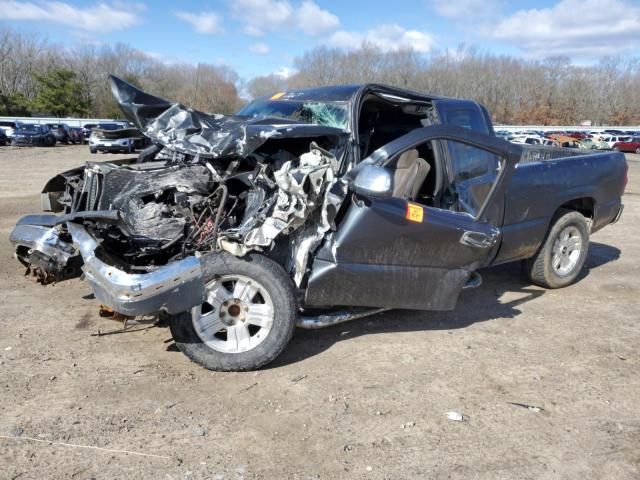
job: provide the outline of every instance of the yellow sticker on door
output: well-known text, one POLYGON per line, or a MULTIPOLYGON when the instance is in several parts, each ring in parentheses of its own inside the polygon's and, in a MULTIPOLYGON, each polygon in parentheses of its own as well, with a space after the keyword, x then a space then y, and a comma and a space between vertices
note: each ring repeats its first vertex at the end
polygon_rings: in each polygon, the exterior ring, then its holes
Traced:
POLYGON ((422 206, 410 203, 407 203, 406 217, 405 218, 410 221, 419 223, 423 222, 424 211, 422 206))

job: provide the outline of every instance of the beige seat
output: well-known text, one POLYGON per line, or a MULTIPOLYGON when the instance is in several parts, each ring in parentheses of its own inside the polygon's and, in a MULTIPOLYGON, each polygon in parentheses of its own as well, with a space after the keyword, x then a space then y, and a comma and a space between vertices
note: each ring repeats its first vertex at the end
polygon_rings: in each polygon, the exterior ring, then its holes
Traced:
POLYGON ((393 196, 410 200, 414 200, 427 176, 430 170, 430 165, 423 159, 418 157, 418 151, 415 149, 404 152, 398 159, 394 176, 394 185, 393 196))

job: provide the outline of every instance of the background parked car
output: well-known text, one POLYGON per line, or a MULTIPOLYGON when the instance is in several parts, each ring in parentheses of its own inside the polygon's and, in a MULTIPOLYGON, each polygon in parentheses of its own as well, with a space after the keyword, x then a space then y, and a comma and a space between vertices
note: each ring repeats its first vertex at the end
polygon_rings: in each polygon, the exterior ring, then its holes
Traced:
POLYGON ((84 142, 83 129, 80 127, 69 127, 69 141, 73 144, 79 144, 84 142))
POLYGON ((625 142, 619 142, 613 145, 613 149, 617 151, 640 154, 640 137, 635 137, 625 142))
POLYGON ((623 136, 615 135, 613 136, 603 136, 601 137, 601 141, 606 142, 610 150, 613 148, 615 144, 628 141, 631 138, 627 136, 623 136))
POLYGON ((587 149, 598 150, 609 150, 609 147, 607 143, 593 138, 587 138, 580 140, 580 144, 583 148, 587 149))
POLYGON ((14 135, 12 140, 12 144, 20 146, 54 146, 56 143, 56 138, 49 128, 47 124, 18 124, 16 129, 14 131, 14 135))
POLYGON ((566 136, 568 136, 577 140, 582 140, 588 138, 588 134, 584 132, 577 132, 573 131, 575 132, 571 132, 566 136))
POLYGON ((586 149, 586 147, 582 146, 580 142, 578 142, 575 138, 564 135, 550 135, 550 139, 556 142, 559 146, 563 148, 586 149))
POLYGON ((134 148, 137 150, 141 150, 151 145, 149 138, 144 135, 132 122, 127 121, 120 127, 124 129, 129 129, 133 130, 133 134, 134 148))
POLYGON ((520 136, 515 136, 510 138, 509 140, 513 143, 524 144, 535 145, 539 145, 542 143, 540 137, 533 135, 522 135, 520 136))
POLYGON ((15 128, 16 130, 17 123, 13 121, 0 121, 0 129, 2 129, 10 141, 13 136, 15 128))
POLYGON ((87 123, 89 124, 84 124, 82 128, 83 132, 83 142, 85 143, 89 143, 89 138, 91 134, 92 129, 96 127, 98 125, 94 123, 87 123))
POLYGON ((62 123, 58 124, 50 123, 52 124, 47 124, 53 134, 58 142, 61 143, 68 144, 70 141, 70 134, 68 125, 62 123))
POLYGON ((124 128, 123 124, 115 123, 109 123, 101 123, 94 127, 89 138, 89 143, 90 153, 94 154, 98 152, 124 152, 131 153, 135 151, 136 147, 135 138, 143 136, 136 128, 124 128))

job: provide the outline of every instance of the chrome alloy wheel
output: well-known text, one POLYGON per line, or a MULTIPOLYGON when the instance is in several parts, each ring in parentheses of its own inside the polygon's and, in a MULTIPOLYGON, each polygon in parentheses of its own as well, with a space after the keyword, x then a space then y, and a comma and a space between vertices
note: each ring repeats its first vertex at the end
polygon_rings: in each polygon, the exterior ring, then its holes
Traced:
POLYGON ((225 353, 241 353, 252 349, 264 341, 272 328, 275 312, 273 303, 264 286, 251 278, 241 275, 224 275, 209 282, 205 287, 205 303, 192 309, 191 313, 193 326, 198 337, 210 348, 225 353))
POLYGON ((561 231, 553 244, 552 253, 552 266, 555 272, 560 276, 565 276, 571 273, 576 266, 580 257, 582 246, 582 237, 579 230, 574 226, 570 225, 561 231))

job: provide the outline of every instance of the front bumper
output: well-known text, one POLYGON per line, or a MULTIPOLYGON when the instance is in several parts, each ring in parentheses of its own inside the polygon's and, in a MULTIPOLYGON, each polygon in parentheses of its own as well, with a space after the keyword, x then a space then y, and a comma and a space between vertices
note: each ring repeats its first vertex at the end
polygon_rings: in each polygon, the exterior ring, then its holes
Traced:
POLYGON ((83 269, 86 279, 90 284, 97 299, 102 303, 120 313, 133 316, 155 313, 161 311, 174 314, 189 310, 204 301, 204 285, 200 260, 194 256, 170 263, 148 273, 130 274, 105 263, 96 257, 94 252, 99 243, 81 226, 70 222, 66 225, 73 239, 74 244, 82 256, 84 262, 83 269))
POLYGON ((162 266, 151 272, 131 274, 110 265, 97 258, 95 254, 98 242, 83 226, 69 221, 65 223, 73 241, 73 245, 60 239, 57 226, 62 218, 52 215, 28 216, 20 220, 10 235, 10 241, 15 245, 20 258, 27 263, 30 252, 38 251, 55 261, 59 269, 64 269, 69 262, 80 254, 83 260, 82 269, 98 300, 115 311, 125 315, 133 316, 151 314, 162 311, 172 314, 190 310, 193 306, 200 305, 204 299, 204 284, 200 259, 193 256, 162 266), (23 250, 28 250, 29 254, 25 254, 23 250))
POLYGON ((19 138, 14 137, 11 141, 13 146, 41 146, 45 144, 44 139, 40 138, 25 137, 19 138))
POLYGON ((17 248, 23 247, 26 249, 39 251, 51 258, 60 268, 64 268, 72 257, 75 255, 75 250, 72 245, 60 239, 58 229, 53 225, 39 225, 19 222, 11 233, 9 240, 17 248))
POLYGON ((613 224, 617 223, 620 219, 622 215, 624 208, 624 204, 620 204, 618 211, 615 216, 611 222, 611 224, 613 224))
POLYGON ((129 152, 129 146, 94 146, 95 150, 100 151, 108 152, 112 153, 116 152, 125 153, 129 152))
POLYGON ((111 140, 105 139, 100 139, 90 138, 89 141, 90 148, 102 152, 129 152, 134 146, 134 140, 129 138, 125 139, 115 139, 111 140))

